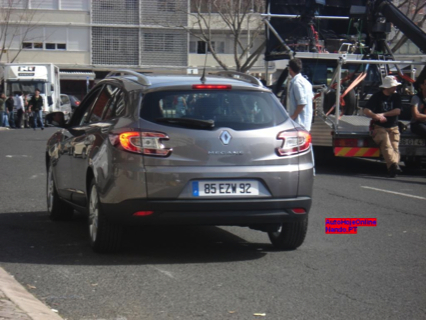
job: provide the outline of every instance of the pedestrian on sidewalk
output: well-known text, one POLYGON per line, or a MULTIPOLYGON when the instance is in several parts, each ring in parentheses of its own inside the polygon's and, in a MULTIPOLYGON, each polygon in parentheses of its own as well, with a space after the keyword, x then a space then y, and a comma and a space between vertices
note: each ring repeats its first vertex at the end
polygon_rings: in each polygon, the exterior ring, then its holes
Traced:
POLYGON ((3 127, 4 125, 4 117, 6 113, 6 107, 5 105, 6 97, 4 93, 1 93, 0 96, 0 127, 3 127))
POLYGON ((6 105, 6 111, 8 116, 8 120, 10 128, 15 128, 15 117, 14 110, 15 112, 14 99, 13 94, 10 94, 8 99, 7 99, 5 103, 6 105))
POLYGON ((16 128, 21 129, 22 127, 22 120, 24 112, 24 103, 21 92, 16 92, 15 95, 14 99, 16 112, 16 119, 15 124, 16 128))
POLYGON ((426 138, 426 78, 421 82, 415 84, 418 86, 417 90, 418 90, 417 94, 412 97, 411 104, 411 109, 412 117, 410 125, 411 132, 415 133, 423 138, 426 138))
POLYGON ((41 125, 41 130, 44 130, 43 118, 44 104, 43 99, 40 95, 40 91, 39 89, 35 89, 35 93, 34 94, 29 102, 29 110, 31 111, 33 118, 33 123, 34 125, 33 129, 36 130, 37 126, 37 120, 39 120, 41 125))
POLYGON ((26 128, 30 128, 30 116, 29 107, 28 94, 26 93, 25 92, 23 96, 24 108, 24 115, 23 113, 24 127, 26 128))
POLYGON ((400 160, 399 148, 400 134, 398 126, 398 117, 401 111, 402 106, 400 94, 396 93, 397 86, 401 85, 394 76, 386 76, 383 80, 380 91, 371 96, 363 110, 365 115, 373 119, 373 126, 372 137, 376 144, 378 144, 382 155, 386 163, 389 175, 392 178, 396 177, 399 170, 399 166, 398 164, 400 160))

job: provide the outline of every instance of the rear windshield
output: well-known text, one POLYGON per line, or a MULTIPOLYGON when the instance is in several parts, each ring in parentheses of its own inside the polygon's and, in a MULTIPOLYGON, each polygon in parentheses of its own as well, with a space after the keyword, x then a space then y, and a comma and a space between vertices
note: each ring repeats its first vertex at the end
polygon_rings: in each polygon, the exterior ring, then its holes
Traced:
MULTIPOLYGON (((237 130, 259 129, 279 125, 288 119, 288 115, 282 106, 272 93, 256 91, 240 91, 236 90, 222 91, 213 91, 191 90, 189 91, 165 91, 149 93, 145 95, 142 103, 141 114, 141 118, 153 122, 159 122, 166 123, 161 118, 181 118, 203 120, 214 120, 214 127, 227 127, 237 130)), ((166 125, 179 126, 184 125, 176 121, 166 125)))

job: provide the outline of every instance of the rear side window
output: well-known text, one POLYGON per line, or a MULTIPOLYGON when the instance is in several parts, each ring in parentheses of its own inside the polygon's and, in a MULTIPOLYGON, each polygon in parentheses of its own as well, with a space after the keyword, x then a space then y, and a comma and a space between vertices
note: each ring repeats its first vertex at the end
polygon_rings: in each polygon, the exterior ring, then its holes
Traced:
POLYGON ((115 116, 114 109, 116 103, 116 99, 119 97, 121 92, 120 89, 113 85, 107 84, 103 88, 96 101, 86 112, 80 124, 80 125, 87 124, 95 123, 103 120, 105 116, 108 116, 107 121, 115 116))
POLYGON ((274 126, 279 124, 287 120, 288 116, 284 109, 272 93, 257 91, 242 91, 238 90, 220 91, 211 91, 192 90, 188 91, 166 91, 150 93, 145 96, 142 103, 141 118, 153 122, 161 118, 186 118, 202 120, 215 120, 215 127, 229 127, 235 130, 241 130, 256 129, 274 126))

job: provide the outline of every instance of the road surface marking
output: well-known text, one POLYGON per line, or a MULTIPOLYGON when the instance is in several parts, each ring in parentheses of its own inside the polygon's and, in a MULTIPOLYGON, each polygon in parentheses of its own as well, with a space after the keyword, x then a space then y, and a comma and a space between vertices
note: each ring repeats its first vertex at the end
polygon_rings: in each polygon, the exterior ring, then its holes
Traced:
POLYGON ((28 155, 6 155, 5 157, 10 158, 14 158, 12 157, 17 158, 28 158, 28 155))
POLYGON ((171 272, 167 271, 161 269, 156 267, 151 267, 153 268, 169 277, 174 279, 175 278, 171 272))
POLYGON ((416 196, 408 194, 396 192, 388 190, 381 189, 365 186, 360 186, 363 188, 379 191, 387 193, 395 194, 408 197, 424 200, 426 200, 426 198, 424 197, 416 196))

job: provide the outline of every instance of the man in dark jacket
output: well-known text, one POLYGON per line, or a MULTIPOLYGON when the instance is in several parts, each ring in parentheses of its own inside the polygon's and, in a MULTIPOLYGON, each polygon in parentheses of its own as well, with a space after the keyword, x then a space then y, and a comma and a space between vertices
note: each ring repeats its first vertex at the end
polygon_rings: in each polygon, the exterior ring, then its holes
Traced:
POLYGON ((422 138, 426 138, 426 79, 423 79, 423 81, 415 83, 418 85, 418 90, 417 94, 412 97, 411 103, 411 107, 412 117, 410 127, 412 132, 422 137, 422 138))
POLYGON ((6 109, 5 102, 6 98, 4 93, 1 93, 0 96, 0 127, 4 126, 4 117, 6 113, 6 109))
POLYGON ((6 107, 6 111, 8 115, 8 119, 10 128, 15 128, 15 124, 14 107, 14 101, 13 94, 10 94, 8 99, 7 99, 5 103, 6 107))
POLYGON ((29 110, 31 111, 33 118, 34 130, 36 130, 37 126, 37 121, 39 118, 39 120, 41 124, 41 130, 44 130, 43 117, 44 104, 43 99, 40 95, 40 90, 36 88, 35 93, 32 97, 29 102, 29 110))
POLYGON ((402 85, 392 76, 386 76, 381 86, 382 90, 372 95, 364 109, 364 114, 373 119, 373 123, 374 129, 372 135, 373 140, 379 145, 381 153, 386 163, 390 177, 395 178, 399 169, 398 165, 400 158, 399 149, 400 133, 398 127, 398 117, 401 111, 402 104, 400 95, 395 93, 398 85, 402 85))

